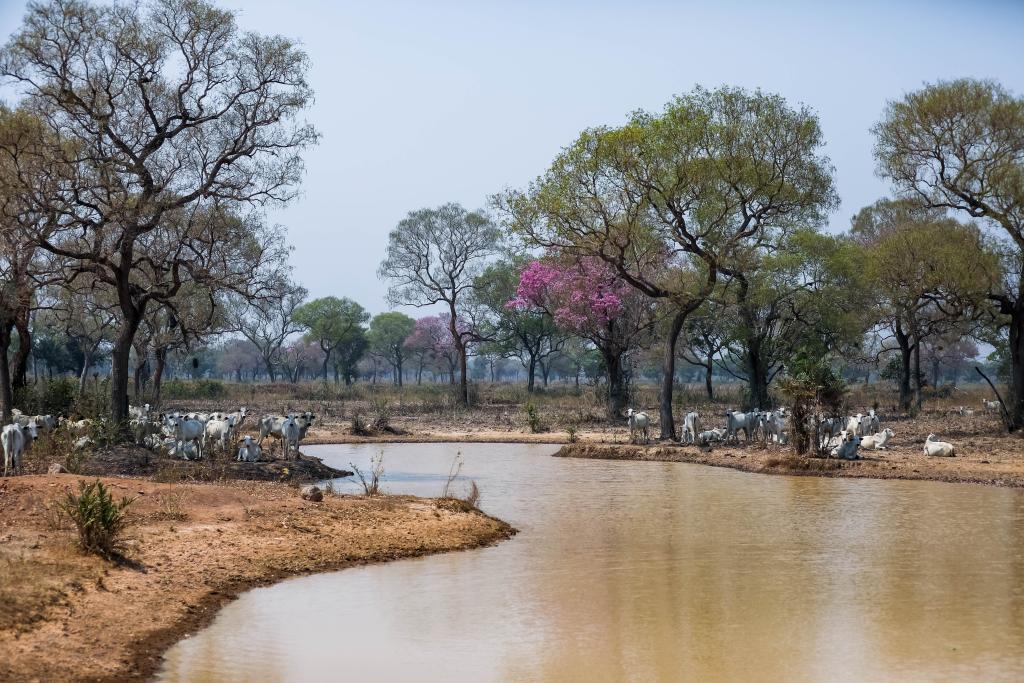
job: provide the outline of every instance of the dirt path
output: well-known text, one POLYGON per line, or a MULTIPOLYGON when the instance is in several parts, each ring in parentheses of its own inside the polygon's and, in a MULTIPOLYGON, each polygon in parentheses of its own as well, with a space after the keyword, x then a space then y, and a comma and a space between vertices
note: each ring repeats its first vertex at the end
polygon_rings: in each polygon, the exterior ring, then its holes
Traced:
POLYGON ((47 504, 66 489, 76 487, 79 477, 72 475, 40 475, 0 479, 0 680, 118 680, 147 678, 158 668, 164 650, 186 634, 210 622, 220 607, 246 589, 297 575, 492 544, 515 533, 507 524, 477 512, 418 498, 328 496, 321 504, 302 501, 292 486, 263 482, 164 484, 134 479, 104 478, 117 497, 125 495, 137 498, 130 508, 136 522, 130 529, 129 564, 117 566, 81 553, 73 546, 73 533, 66 522, 59 528, 47 504))

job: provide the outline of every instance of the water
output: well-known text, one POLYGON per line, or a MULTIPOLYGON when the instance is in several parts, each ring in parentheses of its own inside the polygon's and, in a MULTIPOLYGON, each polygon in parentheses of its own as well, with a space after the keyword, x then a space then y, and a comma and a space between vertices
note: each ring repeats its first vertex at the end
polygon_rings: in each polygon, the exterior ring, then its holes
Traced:
MULTIPOLYGON (((438 496, 456 451, 464 454, 462 489, 472 477, 483 491, 482 508, 520 528, 518 537, 494 547, 299 578, 249 592, 225 608, 209 628, 179 643, 167 655, 161 681, 500 681, 851 680, 1024 680, 1024 493, 1016 490, 936 483, 765 476, 688 464, 571 460, 548 457, 556 447, 494 444, 405 444, 384 446, 386 490, 438 496)), ((378 445, 308 447, 329 464, 367 466, 378 445)))

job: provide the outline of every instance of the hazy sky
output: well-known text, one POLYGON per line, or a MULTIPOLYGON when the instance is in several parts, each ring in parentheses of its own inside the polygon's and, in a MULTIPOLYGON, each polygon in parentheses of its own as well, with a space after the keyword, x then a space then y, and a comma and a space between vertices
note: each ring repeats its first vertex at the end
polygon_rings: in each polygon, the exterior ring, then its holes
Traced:
MULTIPOLYGON (((409 210, 455 200, 470 208, 482 207, 490 193, 525 184, 586 126, 621 123, 635 108, 658 109, 673 96, 695 86, 738 85, 782 94, 793 104, 804 102, 819 113, 843 205, 831 218, 832 230, 845 230, 854 211, 887 193, 888 187, 874 175, 870 129, 887 101, 928 81, 966 76, 995 78, 1018 94, 1024 93, 1024 2, 682 2, 431 2, 340 2, 305 0, 221 0, 221 5, 239 9, 241 27, 300 39, 311 57, 316 104, 307 114, 323 135, 322 144, 308 154, 303 197, 271 219, 288 227, 297 279, 316 297, 332 294, 354 298, 375 313, 385 309, 385 286, 375 277, 389 231, 409 210)), ((19 25, 25 2, 0 0, 0 33, 6 36, 19 25)))

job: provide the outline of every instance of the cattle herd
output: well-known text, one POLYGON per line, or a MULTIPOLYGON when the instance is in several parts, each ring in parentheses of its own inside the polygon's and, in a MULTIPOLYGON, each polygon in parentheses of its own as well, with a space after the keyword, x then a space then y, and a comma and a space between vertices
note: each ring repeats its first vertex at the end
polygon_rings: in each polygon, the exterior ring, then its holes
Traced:
MULTIPOLYGON (((315 420, 315 415, 309 411, 284 415, 267 415, 257 420, 258 438, 238 434, 249 416, 246 407, 234 412, 189 413, 181 411, 153 414, 150 404, 130 407, 129 431, 135 444, 155 451, 160 450, 173 457, 192 461, 218 452, 235 453, 237 461, 254 462, 261 458, 264 439, 272 437, 285 457, 298 457, 298 447, 315 420)), ((28 416, 17 410, 12 410, 13 423, 3 427, 0 437, 4 453, 4 477, 10 471, 21 473, 23 455, 40 435, 62 430, 76 438, 73 448, 81 451, 94 445, 93 432, 103 421, 87 419, 74 420, 48 415, 28 416)))
MULTIPOLYGON (((789 417, 784 407, 771 411, 753 411, 743 412, 730 410, 724 413, 725 423, 723 427, 705 430, 700 413, 693 411, 684 414, 681 443, 708 446, 714 443, 739 443, 741 431, 745 442, 759 438, 766 442, 787 444, 789 435, 789 417)), ((847 417, 825 417, 820 420, 817 431, 824 451, 834 457, 850 460, 859 459, 859 449, 885 450, 896 433, 890 428, 882 429, 880 417, 873 408, 866 412, 847 417)), ((651 420, 647 413, 630 408, 626 411, 631 443, 649 442, 651 420)), ((923 449, 925 455, 951 457, 956 454, 952 444, 936 440, 935 434, 929 434, 923 449)), ((983 409, 990 412, 998 409, 999 403, 984 400, 983 409)), ((962 415, 974 413, 961 406, 957 411, 962 415)))

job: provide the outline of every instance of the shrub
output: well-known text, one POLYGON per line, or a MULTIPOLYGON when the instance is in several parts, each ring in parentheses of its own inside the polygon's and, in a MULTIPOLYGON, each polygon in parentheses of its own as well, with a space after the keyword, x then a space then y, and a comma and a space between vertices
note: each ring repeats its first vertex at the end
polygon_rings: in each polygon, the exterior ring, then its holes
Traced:
POLYGON ((106 558, 111 558, 117 555, 122 546, 122 536, 128 522, 127 508, 135 499, 124 497, 117 503, 99 479, 89 483, 80 480, 78 494, 69 491, 57 504, 62 511, 74 524, 78 532, 80 546, 84 551, 97 554, 106 558))
POLYGON ((77 386, 70 378, 54 378, 52 379, 42 379, 19 390, 15 398, 15 403, 27 414, 57 415, 64 414, 69 414, 76 398, 77 386))
POLYGON ((578 430, 576 424, 571 424, 567 426, 568 439, 569 443, 578 443, 578 430))
POLYGON ((390 422, 392 411, 389 401, 387 399, 373 400, 375 415, 372 427, 374 431, 379 432, 390 430, 390 422))
POLYGON ((380 481, 384 474, 383 457, 383 451, 379 451, 377 455, 372 458, 369 472, 365 473, 352 463, 349 464, 363 488, 365 496, 377 496, 380 492, 380 481))
POLYGON ((227 394, 227 390, 223 382, 216 380, 200 379, 187 382, 174 379, 162 385, 162 397, 169 399, 221 399, 227 394))
POLYGON ((533 433, 537 433, 542 431, 542 423, 537 408, 532 401, 528 401, 524 406, 528 428, 533 433))
POLYGON ((350 432, 354 435, 364 435, 368 434, 368 426, 360 413, 358 411, 352 414, 350 422, 350 432))

